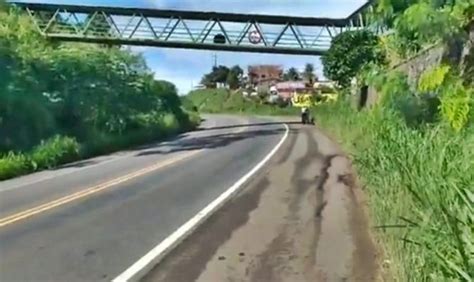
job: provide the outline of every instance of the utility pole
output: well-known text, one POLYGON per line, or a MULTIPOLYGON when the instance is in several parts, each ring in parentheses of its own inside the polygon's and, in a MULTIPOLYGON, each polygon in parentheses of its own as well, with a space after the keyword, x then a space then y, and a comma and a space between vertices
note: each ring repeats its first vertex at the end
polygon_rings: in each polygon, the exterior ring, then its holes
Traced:
POLYGON ((214 67, 217 67, 217 53, 215 53, 213 54, 214 62, 214 67))

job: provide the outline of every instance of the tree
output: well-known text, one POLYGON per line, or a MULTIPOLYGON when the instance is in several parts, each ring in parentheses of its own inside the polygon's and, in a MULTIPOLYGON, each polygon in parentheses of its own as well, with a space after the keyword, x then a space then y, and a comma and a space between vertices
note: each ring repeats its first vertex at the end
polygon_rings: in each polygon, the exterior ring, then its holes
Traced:
POLYGON ((338 83, 339 86, 344 87, 349 86, 352 78, 356 76, 361 69, 366 65, 370 63, 381 64, 385 62, 385 54, 383 50, 379 45, 379 38, 371 32, 366 30, 361 30, 359 31, 349 31, 342 33, 335 37, 327 53, 322 57, 322 61, 324 68, 324 73, 326 77, 338 83))
POLYGON ((409 6, 419 1, 417 0, 380 0, 377 5, 375 13, 375 20, 379 21, 382 24, 388 27, 388 28, 392 28, 394 24, 396 17, 403 13, 409 6))
MULTIPOLYGON (((12 9, 11 11, 0 10, 0 97, 0 156, 11 150, 16 151, 30 150, 42 141, 58 134, 75 138, 82 143, 95 142, 107 144, 113 147, 119 140, 114 137, 126 134, 133 138, 143 136, 138 130, 151 136, 187 120, 187 116, 182 112, 179 98, 176 93, 176 89, 171 83, 154 80, 154 76, 146 65, 143 57, 117 48, 105 49, 98 45, 89 45, 86 49, 82 43, 57 44, 62 48, 57 48, 39 34, 29 17, 12 9), (174 122, 171 117, 179 122, 174 122)), ((50 17, 54 15, 44 15, 50 17)))
MULTIPOLYGON (((452 7, 463 2, 467 3, 468 5, 473 6, 468 2, 472 0, 427 0, 423 1, 415 0, 379 0, 375 10, 374 19, 389 28, 393 28, 395 24, 397 18, 401 15, 408 9, 412 7, 416 4, 426 4, 430 6, 435 9, 447 7, 452 7)), ((422 13, 419 18, 422 19, 428 20, 431 18, 427 15, 422 13)))
POLYGON ((314 65, 310 63, 307 63, 305 66, 305 71, 304 69, 303 77, 311 84, 313 83, 316 77, 316 75, 314 73, 314 65))
POLYGON ((298 72, 296 68, 292 67, 288 69, 288 70, 284 75, 284 79, 287 80, 292 80, 297 81, 295 80, 300 80, 299 72, 298 72))
POLYGON ((230 70, 229 69, 228 67, 220 65, 221 66, 215 67, 214 67, 212 71, 214 82, 217 83, 226 84, 228 75, 230 70))
POLYGON ((243 74, 243 70, 237 65, 234 65, 230 70, 228 74, 226 82, 228 86, 232 89, 237 89, 241 84, 241 82, 243 74))
POLYGON ((234 73, 239 79, 241 79, 244 73, 243 69, 238 65, 233 66, 230 70, 230 72, 234 73))
POLYGON ((213 78, 212 73, 208 73, 203 76, 201 80, 201 84, 205 86, 207 88, 216 88, 216 83, 215 83, 213 78))
POLYGON ((201 83, 208 88, 214 88, 216 87, 218 83, 226 85, 230 71, 226 66, 222 66, 214 67, 210 73, 204 75, 202 79, 201 78, 201 83))

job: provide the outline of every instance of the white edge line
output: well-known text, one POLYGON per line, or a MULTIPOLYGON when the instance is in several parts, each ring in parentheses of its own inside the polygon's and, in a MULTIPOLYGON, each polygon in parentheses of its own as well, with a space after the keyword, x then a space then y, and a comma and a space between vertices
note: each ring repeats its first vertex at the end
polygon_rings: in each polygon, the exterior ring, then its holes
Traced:
POLYGON ((112 281, 114 282, 137 281, 142 278, 169 253, 174 248, 180 243, 217 210, 224 205, 226 201, 230 199, 250 178, 268 162, 284 143, 289 134, 289 128, 287 124, 283 124, 286 130, 285 134, 279 142, 265 158, 261 161, 252 169, 218 197, 169 236, 161 242, 150 251, 112 281))

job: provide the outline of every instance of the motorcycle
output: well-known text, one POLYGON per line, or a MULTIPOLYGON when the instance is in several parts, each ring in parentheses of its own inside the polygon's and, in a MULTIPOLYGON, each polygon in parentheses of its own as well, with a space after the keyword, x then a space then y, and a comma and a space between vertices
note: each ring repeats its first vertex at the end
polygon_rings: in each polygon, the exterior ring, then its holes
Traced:
POLYGON ((306 111, 301 113, 301 118, 302 124, 310 124, 314 125, 314 119, 310 114, 310 113, 306 111))

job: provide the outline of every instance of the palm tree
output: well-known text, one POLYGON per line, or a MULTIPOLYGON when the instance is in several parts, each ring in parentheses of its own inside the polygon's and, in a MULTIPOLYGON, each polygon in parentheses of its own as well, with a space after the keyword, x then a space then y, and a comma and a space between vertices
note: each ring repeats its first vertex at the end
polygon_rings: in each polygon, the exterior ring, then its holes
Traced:
POLYGON ((308 63, 305 65, 305 69, 303 73, 303 77, 311 84, 312 84, 315 78, 314 69, 314 65, 310 63, 308 63))
POLYGON ((299 73, 298 72, 296 68, 292 67, 284 74, 284 79, 287 80, 293 80, 295 81, 300 79, 299 73))

